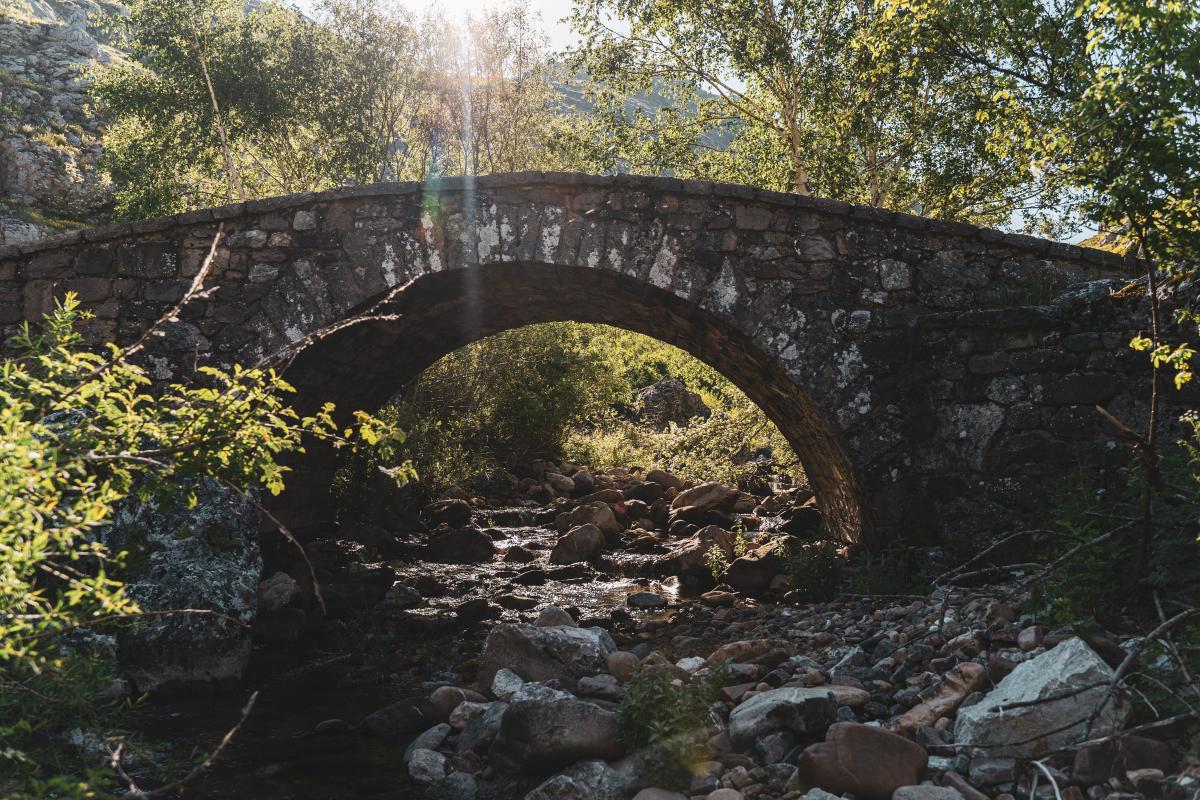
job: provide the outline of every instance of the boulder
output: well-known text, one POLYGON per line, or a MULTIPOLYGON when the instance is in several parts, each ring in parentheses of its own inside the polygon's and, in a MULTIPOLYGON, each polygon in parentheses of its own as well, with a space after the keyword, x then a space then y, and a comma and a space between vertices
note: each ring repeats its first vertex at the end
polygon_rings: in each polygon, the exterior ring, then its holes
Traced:
POLYGON ((923 748, 911 741, 881 728, 841 721, 830 727, 824 742, 809 746, 801 753, 798 763, 800 780, 804 784, 838 794, 850 793, 863 800, 888 800, 897 789, 916 784, 927 764, 927 756, 923 748))
POLYGON ((677 490, 682 490, 684 486, 684 482, 676 476, 670 473, 660 469, 653 469, 648 472, 645 477, 646 481, 663 485, 669 488, 673 488, 677 490))
POLYGON ((704 511, 716 510, 721 511, 731 510, 740 495, 736 487, 716 482, 707 482, 693 488, 680 492, 670 504, 673 511, 685 508, 692 508, 704 511))
POLYGON ((486 754, 497 737, 508 708, 508 704, 504 702, 494 702, 489 704, 484 712, 474 717, 471 721, 462 731, 455 743, 456 752, 461 753, 471 751, 481 755, 486 754))
POLYGON ((738 705, 730 714, 728 732, 733 743, 740 747, 750 747, 760 738, 779 731, 790 731, 797 734, 812 736, 821 735, 836 719, 837 702, 828 690, 818 687, 784 687, 763 692, 738 705))
POLYGON ((580 469, 571 476, 575 493, 580 494, 588 494, 595 490, 595 480, 591 473, 585 469, 580 469))
POLYGON ((1130 711, 1124 698, 1108 693, 1115 671, 1080 638, 1070 638, 1043 654, 1020 664, 977 704, 959 710, 954 730, 956 744, 972 746, 973 754, 1027 758, 1088 738, 1102 738, 1120 730, 1130 711))
POLYGON ((591 760, 582 762, 559 774, 552 777, 524 796, 524 800, 625 800, 628 778, 602 761, 591 760))
POLYGON ((100 540, 113 552, 128 551, 124 576, 127 595, 145 611, 208 609, 214 614, 177 614, 144 617, 120 629, 118 636, 120 667, 139 693, 199 684, 225 684, 239 681, 250 657, 250 627, 256 616, 262 563, 257 541, 260 511, 251 501, 215 480, 206 478, 194 483, 195 503, 190 505, 186 491, 141 502, 131 499, 116 506, 111 523, 99 531, 100 540))
POLYGON ((783 562, 775 553, 777 543, 771 542, 735 559, 730 565, 724 577, 725 582, 735 590, 749 594, 758 594, 767 590, 771 585, 772 580, 783 571, 783 562))
POLYGON ((571 626, 538 627, 521 623, 496 625, 486 639, 479 669, 481 684, 489 685, 498 669, 507 668, 527 681, 547 681, 555 679, 572 682, 582 677, 604 671, 608 655, 616 651, 616 646, 607 632, 600 628, 582 628, 571 626))
POLYGON ((558 493, 569 496, 575 492, 575 482, 570 478, 564 475, 554 472, 547 472, 545 477, 547 482, 558 493))
POLYGON ((689 538, 677 544, 657 562, 664 573, 679 576, 684 583, 690 585, 710 586, 715 583, 708 562, 708 552, 715 545, 727 562, 734 559, 734 537, 732 533, 716 525, 709 525, 699 530, 689 538))
POLYGON ((944 676, 937 694, 932 698, 915 706, 900 717, 896 723, 895 728, 899 733, 911 734, 925 726, 932 726, 940 717, 952 717, 967 696, 982 689, 988 683, 988 670, 981 665, 971 662, 965 662, 956 666, 944 676))
POLYGON ((556 605, 551 604, 544 607, 539 613, 533 624, 538 627, 576 626, 576 621, 568 612, 556 605))
POLYGON ((618 536, 622 529, 611 508, 607 503, 599 501, 582 503, 572 511, 559 514, 555 521, 555 526, 560 533, 565 533, 574 528, 584 525, 592 525, 596 527, 611 541, 618 536))
POLYGON ((425 560, 437 563, 454 564, 482 563, 492 561, 496 551, 494 541, 480 530, 473 528, 459 528, 436 533, 425 546, 423 556, 425 560))
POLYGON ((433 503, 424 509, 424 516, 431 527, 437 527, 444 524, 455 528, 467 526, 470 522, 472 514, 471 505, 462 499, 449 499, 433 503))
POLYGON ((410 736, 427 730, 438 721, 438 715, 428 698, 422 697, 415 697, 396 702, 370 714, 357 724, 355 729, 373 736, 386 737, 395 737, 410 736))
POLYGON ((645 423, 660 429, 666 428, 672 422, 682 426, 695 417, 706 419, 712 414, 699 394, 690 391, 682 381, 676 378, 669 378, 655 383, 640 390, 637 395, 636 416, 645 423))
POLYGON ((425 749, 430 750, 437 750, 451 733, 451 727, 446 723, 440 723, 432 728, 417 736, 407 747, 402 758, 403 762, 407 767, 413 753, 417 750, 425 749))
POLYGON ((517 691, 503 716, 489 755, 493 765, 503 771, 535 773, 561 768, 580 760, 593 758, 612 759, 620 757, 624 751, 616 714, 565 692, 546 690, 526 697, 527 691, 517 691))
POLYGON ((605 536, 598 527, 593 524, 585 524, 573 528, 560 538, 551 551, 549 561, 554 564, 567 564, 590 560, 600 555, 604 550, 606 543, 605 536))
POLYGON ((419 783, 430 784, 438 782, 446 777, 446 758, 441 754, 431 749, 416 749, 408 757, 408 769, 411 777, 419 783))
POLYGON ((302 591, 298 582, 284 571, 278 571, 259 584, 257 595, 258 613, 263 614, 283 609, 301 596, 302 591))

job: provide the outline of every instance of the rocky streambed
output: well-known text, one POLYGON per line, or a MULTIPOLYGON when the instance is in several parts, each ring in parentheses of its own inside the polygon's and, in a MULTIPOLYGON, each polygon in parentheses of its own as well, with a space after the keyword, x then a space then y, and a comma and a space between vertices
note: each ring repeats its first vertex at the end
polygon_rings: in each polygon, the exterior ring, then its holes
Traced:
MULTIPOLYGON (((593 800, 906 798, 1195 798, 1200 789, 1194 758, 1173 736, 1108 738, 1141 721, 1130 699, 1109 689, 1132 640, 1048 628, 1018 611, 1022 597, 1004 585, 941 591, 920 597, 842 597, 830 603, 806 603, 784 575, 786 550, 810 546, 820 527, 820 514, 803 489, 754 496, 720 484, 689 485, 666 473, 596 475, 575 465, 546 465, 503 497, 475 498, 456 490, 424 510, 422 531, 359 523, 307 544, 317 581, 292 549, 267 549, 245 685, 261 689, 257 704, 215 770, 188 789, 191 797, 593 800), (657 712, 700 695, 705 699, 686 729, 636 730, 638 719, 672 717, 657 712)), ((149 742, 170 742, 169 756, 184 762, 211 745, 238 716, 244 692, 153 700, 136 712, 135 725, 149 742)))

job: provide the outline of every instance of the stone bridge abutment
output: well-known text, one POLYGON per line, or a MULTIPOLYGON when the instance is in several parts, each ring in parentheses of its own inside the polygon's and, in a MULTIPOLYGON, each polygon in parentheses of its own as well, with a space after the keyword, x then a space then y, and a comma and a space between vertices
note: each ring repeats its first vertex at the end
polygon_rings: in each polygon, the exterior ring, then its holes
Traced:
MULTIPOLYGON (((362 187, 265 200, 78 233, 0 252, 0 323, 10 334, 22 321, 36 321, 64 291, 76 291, 96 316, 86 331, 94 341, 131 341, 181 297, 219 229, 224 233, 205 296, 190 303, 149 352, 147 366, 157 381, 184 379, 195 363, 254 363, 323 328, 374 308, 388 318, 347 326, 298 354, 286 372, 305 408, 331 399, 344 411, 376 408, 443 354, 486 335, 532 323, 557 320, 606 323, 654 336, 692 353, 729 377, 776 422, 800 455, 833 529, 847 540, 881 544, 893 537, 978 536, 1045 509, 1062 475, 1076 466, 1113 464, 1121 454, 1093 406, 1132 416, 1143 395, 1149 370, 1121 347, 1142 324, 1137 302, 1111 298, 1100 280, 1122 276, 1125 265, 1111 254, 986 229, 742 187, 631 176, 603 177, 538 173, 362 187)), ((319 452, 300 464, 277 509, 293 525, 323 522, 333 460, 319 452)))

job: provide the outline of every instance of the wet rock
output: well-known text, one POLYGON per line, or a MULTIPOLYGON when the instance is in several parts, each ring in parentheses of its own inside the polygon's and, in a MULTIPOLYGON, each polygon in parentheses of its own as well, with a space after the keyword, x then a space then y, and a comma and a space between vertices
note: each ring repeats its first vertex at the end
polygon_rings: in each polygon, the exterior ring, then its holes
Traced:
POLYGON ((641 790, 633 797, 633 800, 688 800, 687 796, 681 794, 677 792, 652 787, 641 790))
POLYGON ((422 595, 415 587, 405 583, 396 582, 387 592, 381 602, 382 606, 388 609, 402 610, 419 606, 422 601, 422 595))
POLYGON ((735 746, 746 747, 752 746, 758 738, 780 731, 786 731, 809 736, 821 735, 834 721, 837 705, 829 691, 819 688, 786 687, 760 693, 737 706, 729 716, 728 734, 735 746))
POLYGON ((480 678, 484 685, 489 685, 497 670, 506 667, 524 679, 530 681, 546 681, 556 679, 572 682, 580 677, 592 675, 604 670, 608 655, 617 649, 607 631, 599 628, 582 628, 567 626, 538 627, 525 624, 502 624, 494 627, 487 637, 480 663, 480 678))
POLYGON ((1123 698, 1110 696, 1108 691, 1114 672, 1082 639, 1071 638, 1043 654, 1021 664, 978 704, 959 710, 955 725, 955 742, 977 747, 980 755, 995 756, 1030 757, 1080 740, 1086 735, 1097 739, 1121 729, 1130 709, 1123 698), (1092 717, 1097 706, 1102 710, 1092 717), (1047 701, 1025 705, 1038 700, 1047 701))
POLYGON ((772 542, 736 559, 730 564, 724 579, 735 590, 749 594, 760 594, 769 588, 773 579, 783 571, 783 561, 775 554, 776 544, 772 542))
POLYGON ((258 612, 262 614, 285 608, 300 597, 302 593, 299 583, 285 572, 278 571, 259 584, 257 596, 258 600, 258 612))
POLYGON ((455 614, 460 620, 467 624, 473 623, 489 618, 499 617, 502 613, 500 607, 491 603, 485 598, 473 598, 455 606, 455 614))
POLYGON ((429 702, 434 715, 439 719, 444 720, 448 719, 452 711, 467 699, 464 691, 458 687, 450 686, 440 686, 430 694, 429 702))
POLYGON ((645 423, 660 429, 666 428, 671 421, 682 426, 697 417, 706 419, 712 414, 699 394, 690 391, 682 381, 676 378, 669 378, 657 382, 640 390, 637 395, 636 416, 645 423))
POLYGON ((523 800, 625 800, 628 778, 602 761, 584 761, 549 779, 527 794, 523 800))
POLYGON ((144 610, 209 609, 216 614, 177 614, 143 618, 121 629, 118 637, 120 666, 139 692, 150 692, 173 686, 236 682, 242 675, 250 655, 250 629, 245 626, 255 620, 262 564, 257 541, 260 512, 254 504, 215 480, 205 478, 194 484, 196 503, 190 504, 185 493, 138 502, 130 499, 116 507, 112 522, 100 531, 100 539, 113 551, 127 551, 125 588, 128 596, 144 610))
POLYGON ((804 784, 839 794, 850 793, 864 800, 888 800, 898 788, 916 784, 928 761, 925 751, 917 744, 880 728, 845 722, 830 726, 824 742, 805 748, 798 761, 800 779, 804 784))
POLYGON ((402 700, 391 704, 367 716, 355 726, 356 730, 378 737, 398 737, 412 735, 425 731, 439 720, 431 702, 424 696, 402 700))
POLYGON ((596 501, 583 503, 571 511, 558 515, 555 521, 555 526, 561 534, 579 526, 592 525, 599 529, 611 542, 616 543, 616 538, 622 529, 608 503, 596 501))
POLYGON ((531 610, 537 606, 539 602, 536 598, 529 596, 512 593, 506 593, 497 598, 498 604, 503 607, 515 610, 531 610))
POLYGON ((437 527, 441 525, 447 525, 453 528, 460 528, 470 524, 472 513, 471 506, 463 499, 455 498, 434 503, 424 509, 424 516, 431 527, 437 527))
POLYGON ((515 545, 506 549, 501 560, 506 563, 528 563, 536 560, 536 554, 532 551, 525 547, 520 545, 515 545))
POLYGON ((516 694, 503 716, 499 732, 489 754, 493 765, 504 771, 536 773, 565 766, 579 760, 592 758, 613 759, 623 754, 623 748, 616 714, 565 692, 547 691, 523 700, 523 693, 516 694))
POLYGON ((416 781, 425 784, 431 784, 443 780, 446 775, 446 760, 444 756, 434 750, 424 749, 417 749, 410 754, 408 762, 409 775, 416 781))
POLYGON ((665 598, 658 594, 651 592, 634 592, 627 597, 626 602, 630 607, 642 609, 659 608, 666 606, 667 602, 665 598))
POLYGON ((440 723, 419 735, 407 746, 403 758, 403 762, 407 767, 414 751, 423 749, 432 750, 437 750, 451 733, 451 726, 446 723, 440 723))
POLYGON ((563 626, 572 627, 576 626, 576 621, 568 612, 556 605, 551 604, 544 607, 539 613, 534 623, 535 627, 556 627, 563 626))
POLYGON ((562 565, 591 560, 602 553, 606 544, 605 536, 598 527, 593 524, 586 524, 572 528, 569 532, 562 536, 552 550, 549 557, 550 563, 562 565))
POLYGON ((710 525, 699 530, 689 538, 679 543, 658 562, 663 573, 677 575, 685 585, 702 586, 710 586, 715 583, 708 561, 708 552, 715 546, 721 553, 727 562, 734 559, 734 537, 732 533, 718 526, 710 525))
POLYGON ((473 528, 460 528, 435 533, 425 547, 423 553, 423 559, 436 563, 455 564, 483 563, 492 561, 496 551, 495 545, 492 539, 480 530, 473 528))
POLYGON ((464 728, 455 743, 457 753, 464 753, 472 751, 481 755, 486 754, 499 733, 504 715, 507 713, 508 704, 504 702, 494 702, 487 705, 483 713, 476 715, 464 728))

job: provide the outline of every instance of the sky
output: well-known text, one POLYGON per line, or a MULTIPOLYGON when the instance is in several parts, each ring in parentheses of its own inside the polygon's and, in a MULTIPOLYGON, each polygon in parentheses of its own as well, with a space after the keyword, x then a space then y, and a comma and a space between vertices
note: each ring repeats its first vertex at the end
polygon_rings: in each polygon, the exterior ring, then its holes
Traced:
MULTIPOLYGON (((571 7, 571 0, 523 0, 523 6, 540 15, 544 29, 549 38, 551 49, 556 51, 563 49, 577 40, 571 31, 569 24, 563 20, 570 15, 571 7)), ((479 0, 404 0, 405 4, 414 10, 420 12, 431 8, 443 10, 448 16, 461 18, 472 12, 496 4, 492 3, 484 3, 479 0)))

